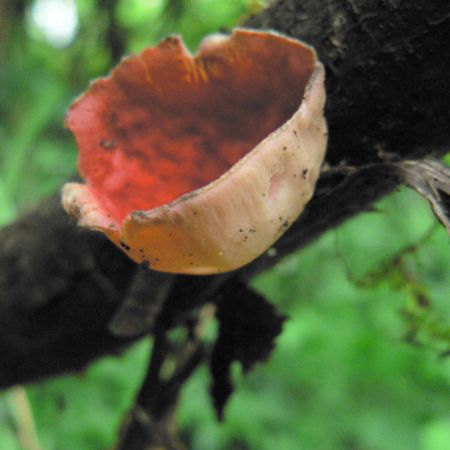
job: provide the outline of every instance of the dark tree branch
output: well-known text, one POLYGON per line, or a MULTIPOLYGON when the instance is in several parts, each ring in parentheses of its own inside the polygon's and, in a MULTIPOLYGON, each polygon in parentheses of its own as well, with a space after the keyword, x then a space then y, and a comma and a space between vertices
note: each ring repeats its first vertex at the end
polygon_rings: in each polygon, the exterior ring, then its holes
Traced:
POLYGON ((282 0, 247 22, 249 26, 279 30, 314 45, 327 70, 327 95, 326 116, 328 120, 330 136, 327 160, 334 166, 344 160, 358 166, 379 160, 380 149, 403 158, 419 158, 434 152, 441 154, 449 151, 450 138, 448 93, 450 89, 450 79, 444 75, 449 71, 450 62, 441 49, 450 42, 450 5, 446 2, 429 1, 401 2, 394 0, 282 0))
MULTIPOLYGON (((188 321, 183 325, 187 332, 187 337, 182 344, 171 342, 168 333, 170 328, 161 319, 155 324, 152 355, 146 377, 131 411, 126 419, 121 432, 117 450, 184 450, 184 446, 177 438, 176 433, 175 414, 180 392, 185 382, 206 356, 206 351, 202 342, 203 322, 210 320, 211 314, 202 314, 202 309, 194 312, 195 323, 188 321), (168 373, 164 373, 167 362, 173 367, 168 373)), ((207 311, 209 307, 204 307, 203 311, 207 311)))
POLYGON ((98 4, 99 8, 99 11, 104 11, 106 16, 106 25, 105 34, 107 43, 111 53, 111 60, 115 64, 117 64, 123 56, 125 49, 124 29, 123 29, 118 21, 117 21, 115 12, 117 5, 117 0, 99 0, 98 4))
POLYGON ((274 29, 303 39, 315 46, 327 69, 327 116, 330 132, 330 142, 327 160, 329 168, 322 175, 316 195, 301 218, 276 245, 277 257, 265 255, 242 270, 216 277, 176 276, 165 295, 161 312, 157 292, 149 290, 153 274, 136 266, 119 250, 98 234, 77 228, 64 213, 56 196, 38 205, 0 233, 0 386, 4 387, 79 369, 100 356, 120 351, 138 336, 126 337, 114 336, 107 326, 119 306, 128 298, 130 305, 152 304, 156 310, 148 313, 148 325, 152 325, 157 314, 165 329, 183 321, 189 311, 220 295, 223 284, 237 283, 276 263, 279 258, 310 242, 351 216, 370 209, 373 202, 394 189, 405 177, 397 163, 384 160, 380 155, 391 154, 400 162, 430 156, 442 156, 450 147, 449 105, 450 79, 450 61, 444 52, 450 45, 450 6, 447 2, 374 0, 283 0, 248 21, 252 27, 274 29))
POLYGON ((252 264, 242 269, 242 275, 246 277, 251 276, 263 270, 271 267, 283 257, 308 244, 329 230, 338 226, 349 218, 359 213, 370 211, 374 201, 395 189, 402 180, 401 174, 396 166, 390 163, 374 163, 359 168, 353 167, 343 167, 323 173, 317 188, 315 197, 309 204, 301 216, 293 225, 287 234, 274 245, 276 252, 266 253, 259 258, 252 264))

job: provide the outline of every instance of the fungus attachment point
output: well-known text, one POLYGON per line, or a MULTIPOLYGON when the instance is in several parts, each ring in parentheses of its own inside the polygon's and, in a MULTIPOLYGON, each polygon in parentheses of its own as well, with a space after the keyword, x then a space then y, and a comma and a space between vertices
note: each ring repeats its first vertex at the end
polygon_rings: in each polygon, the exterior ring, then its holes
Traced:
POLYGON ((323 115, 324 101, 324 70, 312 48, 298 41, 275 33, 238 29, 231 36, 213 35, 204 40, 195 56, 190 55, 178 36, 164 39, 159 45, 123 60, 109 77, 97 81, 69 108, 66 123, 74 134, 79 148, 79 170, 86 184, 70 183, 63 188, 63 204, 66 210, 77 218, 79 225, 103 232, 136 262, 148 264, 152 269, 174 273, 211 274, 233 270, 250 262, 269 248, 297 218, 313 193, 326 148, 326 125, 323 115))

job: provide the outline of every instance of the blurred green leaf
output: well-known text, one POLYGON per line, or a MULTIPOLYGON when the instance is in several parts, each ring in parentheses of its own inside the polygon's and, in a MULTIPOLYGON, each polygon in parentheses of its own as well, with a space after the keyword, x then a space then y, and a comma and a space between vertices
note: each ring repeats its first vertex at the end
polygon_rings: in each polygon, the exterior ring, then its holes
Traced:
POLYGON ((28 388, 28 392, 34 415, 40 439, 44 448, 48 450, 100 450, 108 448, 114 443, 122 420, 131 405, 132 398, 145 374, 147 357, 149 352, 149 342, 144 340, 133 347, 121 357, 109 357, 92 366, 84 374, 63 377, 28 388))

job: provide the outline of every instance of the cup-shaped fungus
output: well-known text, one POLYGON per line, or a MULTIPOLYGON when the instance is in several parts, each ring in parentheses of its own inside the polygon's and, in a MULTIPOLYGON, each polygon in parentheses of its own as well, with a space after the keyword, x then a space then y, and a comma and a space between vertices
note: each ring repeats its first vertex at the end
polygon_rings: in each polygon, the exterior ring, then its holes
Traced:
POLYGON ((84 95, 77 99, 68 112, 66 123, 74 134, 79 148, 79 171, 86 184, 70 183, 63 188, 63 203, 66 210, 77 218, 79 225, 103 232, 135 261, 148 263, 152 269, 174 273, 211 274, 233 270, 248 263, 266 251, 287 229, 302 211, 313 193, 326 148, 326 125, 323 115, 324 100, 324 70, 312 48, 299 41, 271 32, 237 29, 231 36, 213 35, 206 38, 193 57, 178 36, 169 37, 156 46, 123 60, 109 77, 94 82, 84 95))

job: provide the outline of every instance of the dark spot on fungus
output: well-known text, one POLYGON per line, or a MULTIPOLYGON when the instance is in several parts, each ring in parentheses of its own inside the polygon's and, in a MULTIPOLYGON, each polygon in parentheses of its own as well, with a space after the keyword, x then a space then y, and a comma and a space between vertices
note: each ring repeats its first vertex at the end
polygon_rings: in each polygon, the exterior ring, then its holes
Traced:
POLYGON ((160 46, 175 46, 179 43, 179 39, 175 36, 168 36, 168 37, 162 40, 160 44, 160 46))
POLYGON ((306 177, 308 173, 308 169, 307 168, 303 170, 302 173, 303 178, 306 179, 306 177))
POLYGON ((130 249, 130 246, 129 246, 122 241, 120 241, 120 243, 121 247, 125 249, 127 251, 131 250, 130 249))
POLYGON ((141 210, 137 210, 132 212, 132 217, 138 220, 141 219, 145 219, 146 214, 145 211, 141 210))
POLYGON ((116 144, 116 143, 114 140, 110 139, 104 139, 106 140, 101 140, 98 144, 106 150, 111 150, 115 148, 116 144))
POLYGON ((191 125, 189 125, 185 127, 184 131, 186 134, 193 135, 201 135, 202 133, 201 129, 198 127, 191 125))
POLYGON ((288 226, 289 228, 289 221, 287 220, 286 219, 283 223, 283 227, 287 228, 288 226))
POLYGON ((185 201, 189 200, 197 196, 199 194, 196 192, 189 192, 189 193, 182 195, 178 200, 185 201))

